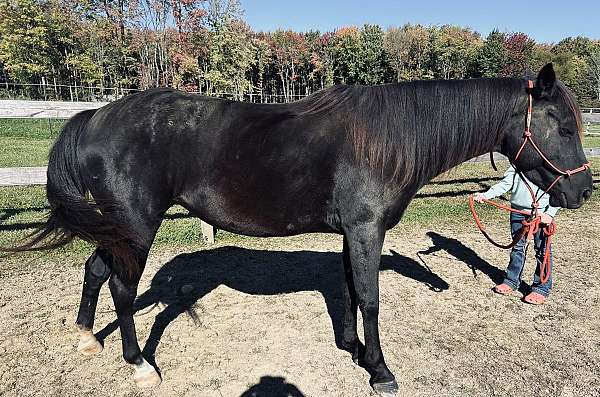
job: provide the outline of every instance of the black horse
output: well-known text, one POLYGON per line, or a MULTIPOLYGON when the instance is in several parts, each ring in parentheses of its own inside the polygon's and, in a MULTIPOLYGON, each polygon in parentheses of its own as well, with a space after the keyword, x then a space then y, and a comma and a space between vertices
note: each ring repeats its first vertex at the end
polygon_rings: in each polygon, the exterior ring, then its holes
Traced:
MULTIPOLYGON (((382 394, 394 394, 398 386, 383 357, 378 332, 379 293, 378 271, 385 232, 397 224, 415 193, 433 177, 477 155, 497 150, 513 160, 523 140, 529 93, 533 95, 532 129, 537 145, 559 168, 575 168, 586 162, 580 139, 581 116, 577 104, 549 64, 541 70, 532 89, 524 79, 481 79, 457 81, 421 81, 379 86, 334 86, 292 104, 249 104, 198 96, 169 89, 153 89, 118 100, 98 110, 79 113, 66 124, 49 155, 47 195, 51 210, 48 220, 29 242, 14 250, 53 248, 78 237, 98 245, 85 265, 85 279, 77 323, 82 335, 79 350, 89 354, 102 350, 92 331, 99 290, 108 279, 121 330, 124 360, 136 367, 134 378, 141 387, 160 383, 158 372, 143 358, 137 340, 133 316, 137 288, 150 248, 165 211, 176 203, 188 209, 191 213, 221 229, 252 236, 285 236, 316 231, 343 234, 344 295, 343 346, 370 372, 373 389, 382 394), (361 350, 356 328, 357 308, 361 310, 364 321, 365 348, 361 350)), ((592 179, 589 169, 558 181, 550 191, 552 205, 577 209, 592 193, 592 179)), ((527 146, 514 165, 539 187, 548 188, 557 175, 537 153, 527 146)))

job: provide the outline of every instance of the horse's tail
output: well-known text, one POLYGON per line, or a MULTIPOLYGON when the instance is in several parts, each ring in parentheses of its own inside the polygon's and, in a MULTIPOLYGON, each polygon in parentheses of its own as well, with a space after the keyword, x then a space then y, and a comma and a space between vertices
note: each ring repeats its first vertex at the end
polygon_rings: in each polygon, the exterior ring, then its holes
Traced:
POLYGON ((50 205, 50 212, 45 223, 29 235, 22 244, 14 247, 2 247, 1 251, 13 252, 48 250, 64 246, 77 237, 107 250, 130 272, 138 270, 133 248, 138 240, 125 224, 118 221, 119 207, 107 201, 95 202, 85 197, 88 191, 80 174, 80 167, 77 155, 77 143, 79 137, 96 110, 86 110, 75 115, 64 126, 50 152, 47 173, 47 198, 50 205))

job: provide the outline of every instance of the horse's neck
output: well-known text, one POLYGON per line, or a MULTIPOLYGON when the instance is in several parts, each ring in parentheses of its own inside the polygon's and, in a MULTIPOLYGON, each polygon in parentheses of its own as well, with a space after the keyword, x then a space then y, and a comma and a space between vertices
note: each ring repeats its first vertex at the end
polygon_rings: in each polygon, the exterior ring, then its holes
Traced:
MULTIPOLYGON (((496 140, 496 136, 492 137, 491 136, 489 140, 485 145, 477 147, 471 148, 464 152, 464 155, 457 158, 453 158, 448 167, 440 172, 441 173, 445 172, 452 168, 470 160, 483 155, 493 152, 498 149, 496 140)), ((459 147, 454 149, 460 151, 466 149, 463 147, 459 147)))
POLYGON ((439 159, 437 168, 432 167, 432 173, 428 176, 431 179, 455 167, 472 159, 498 150, 497 141, 499 137, 491 131, 490 135, 482 138, 476 134, 471 134, 470 138, 473 142, 469 141, 465 142, 449 140, 450 145, 438 154, 445 160, 439 159))

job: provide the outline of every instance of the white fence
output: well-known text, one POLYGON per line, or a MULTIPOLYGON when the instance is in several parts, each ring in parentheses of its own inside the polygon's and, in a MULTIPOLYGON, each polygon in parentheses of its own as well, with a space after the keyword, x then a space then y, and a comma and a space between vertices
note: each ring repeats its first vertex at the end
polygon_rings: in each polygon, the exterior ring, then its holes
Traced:
MULTIPOLYGON (((584 133, 587 135, 596 136, 600 136, 600 132, 595 132, 591 130, 593 124, 600 124, 600 108, 582 108, 581 110, 585 126, 584 133)), ((596 130, 600 131, 600 129, 596 130)))
POLYGON ((68 102, 46 101, 14 100, 0 100, 0 118, 39 118, 44 119, 49 118, 68 119, 79 112, 90 109, 97 109, 109 103, 107 102, 68 102))

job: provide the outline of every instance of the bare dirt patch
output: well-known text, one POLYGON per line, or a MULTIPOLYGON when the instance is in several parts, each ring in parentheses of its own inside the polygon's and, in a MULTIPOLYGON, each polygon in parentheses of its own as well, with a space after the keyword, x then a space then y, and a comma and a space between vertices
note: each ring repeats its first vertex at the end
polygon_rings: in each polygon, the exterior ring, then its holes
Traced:
MULTIPOLYGON (((335 347, 341 315, 341 241, 338 236, 310 235, 284 239, 244 240, 234 247, 218 245, 198 252, 153 251, 139 291, 140 311, 136 320, 140 343, 147 354, 154 354, 163 376, 163 384, 154 391, 140 392, 132 385, 132 369, 121 359, 121 345, 108 288, 102 290, 95 331, 105 338, 105 350, 95 357, 83 357, 74 350, 78 341, 74 325, 82 278, 81 258, 40 258, 28 264, 14 263, 2 267, 0 278, 0 395, 121 396, 145 395, 168 396, 370 396, 367 372, 353 364, 349 354, 335 347)), ((380 323, 382 342, 388 365, 396 375, 403 396, 600 396, 600 321, 598 317, 600 273, 597 257, 600 215, 592 214, 583 231, 573 218, 561 219, 555 252, 555 288, 548 304, 538 307, 525 305, 517 298, 498 297, 490 290, 503 271, 508 253, 491 247, 474 229, 454 230, 415 228, 408 233, 393 229, 386 240, 382 262, 380 323)), ((531 264, 525 272, 528 281, 533 271, 531 264)))

